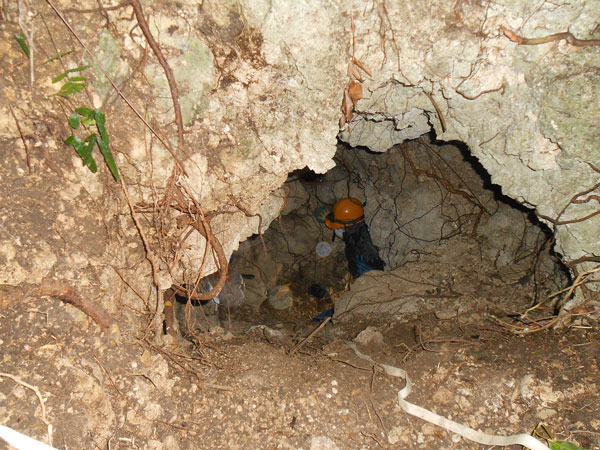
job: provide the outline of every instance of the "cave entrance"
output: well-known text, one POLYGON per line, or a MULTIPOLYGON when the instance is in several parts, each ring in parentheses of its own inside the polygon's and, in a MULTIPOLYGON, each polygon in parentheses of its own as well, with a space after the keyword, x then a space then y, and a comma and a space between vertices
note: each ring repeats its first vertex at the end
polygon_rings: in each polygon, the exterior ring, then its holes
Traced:
POLYGON ((230 264, 231 282, 220 296, 220 314, 204 315, 199 320, 222 326, 258 324, 274 327, 292 324, 299 326, 318 323, 333 313, 334 322, 406 320, 419 314, 430 313, 438 317, 479 314, 510 315, 523 311, 568 283, 566 272, 551 251, 551 232, 537 221, 532 211, 503 196, 484 169, 462 144, 436 143, 432 137, 424 136, 395 146, 385 153, 374 153, 362 148, 354 148, 340 142, 335 157, 336 166, 325 174, 317 174, 305 168, 291 173, 284 185, 286 201, 280 216, 263 232, 241 243, 230 264), (323 211, 329 212, 338 199, 354 197, 364 204, 365 221, 385 267, 383 272, 372 271, 355 279, 349 272, 344 241, 323 223, 323 211))

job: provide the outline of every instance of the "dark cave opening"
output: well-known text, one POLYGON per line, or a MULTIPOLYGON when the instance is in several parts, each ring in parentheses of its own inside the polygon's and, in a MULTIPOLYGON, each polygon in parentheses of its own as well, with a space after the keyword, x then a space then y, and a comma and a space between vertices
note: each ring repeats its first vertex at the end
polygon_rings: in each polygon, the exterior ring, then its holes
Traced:
MULTIPOLYGON (((435 295, 450 298, 457 292, 477 303, 477 289, 465 285, 488 284, 491 289, 503 284, 518 289, 523 298, 519 306, 506 302, 505 311, 533 305, 548 294, 565 286, 569 280, 568 272, 551 249, 552 232, 536 218, 534 211, 505 196, 465 144, 458 142, 437 142, 434 136, 425 136, 396 146, 384 153, 376 153, 364 148, 353 148, 341 142, 334 158, 336 165, 326 173, 318 174, 306 167, 290 173, 283 188, 286 192, 285 208, 269 228, 247 239, 234 254, 229 269, 229 281, 220 297, 204 303, 202 310, 196 312, 197 322, 209 328, 238 321, 275 326, 283 323, 316 324, 332 313, 337 320, 339 300, 352 295, 353 288, 365 275, 351 276, 343 240, 321 220, 341 198, 355 198, 362 202, 366 224, 379 255, 385 263, 383 274, 407 280, 398 284, 427 286, 425 290, 412 293, 413 298, 435 295)), ((401 308, 385 307, 365 308, 361 304, 362 316, 381 318, 380 311, 386 311, 386 321, 401 316, 401 308)), ((395 288, 381 294, 373 284, 365 290, 392 299, 397 293, 395 288)), ((437 309, 434 301, 418 307, 437 309)))

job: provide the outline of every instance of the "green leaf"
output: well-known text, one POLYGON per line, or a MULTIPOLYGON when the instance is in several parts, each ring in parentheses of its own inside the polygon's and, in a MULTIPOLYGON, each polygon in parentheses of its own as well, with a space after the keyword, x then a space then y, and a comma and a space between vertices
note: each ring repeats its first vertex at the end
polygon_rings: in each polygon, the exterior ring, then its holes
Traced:
POLYGON ((52 79, 52 83, 56 83, 60 81, 66 77, 68 75, 67 72, 63 72, 52 79))
POLYGON ((110 149, 107 143, 100 137, 96 135, 96 140, 100 149, 109 168, 115 180, 119 181, 119 175, 117 167, 110 149))
POLYGON ((22 33, 18 33, 15 35, 15 39, 23 51, 27 58, 30 58, 30 51, 27 43, 27 39, 25 35, 22 33))
POLYGON ((89 65, 83 65, 85 66, 80 66, 75 68, 69 69, 65 72, 68 73, 79 72, 84 70, 90 67, 89 65))
POLYGON ((63 142, 69 146, 76 146, 78 142, 79 143, 82 143, 81 139, 73 135, 71 135, 63 142))
POLYGON ((82 159, 85 165, 89 168, 91 172, 96 173, 97 171, 97 166, 92 154, 93 147, 96 140, 97 134, 90 134, 84 142, 79 138, 73 135, 66 139, 65 142, 66 144, 74 147, 76 151, 82 159))
POLYGON ((96 139, 101 152, 115 180, 119 180, 119 175, 118 170, 109 146, 109 136, 106 129, 105 124, 105 114, 99 110, 94 110, 94 117, 96 121, 96 125, 100 134, 96 139))
POLYGON ((569 442, 563 441, 556 441, 548 440, 548 443, 551 450, 586 450, 574 444, 569 442))
POLYGON ((98 130, 102 139, 106 144, 107 148, 109 143, 109 139, 108 134, 105 127, 106 117, 105 119, 105 114, 99 110, 95 110, 94 113, 94 118, 96 121, 96 125, 97 123, 98 130))
POLYGON ((57 95, 65 97, 76 93, 82 90, 86 87, 86 83, 67 81, 61 88, 61 89, 58 93, 54 94, 57 95))
POLYGON ((76 149, 82 158, 85 164, 93 173, 97 173, 97 166, 95 161, 92 155, 92 152, 97 136, 96 134, 92 134, 87 137, 85 141, 86 145, 81 147, 80 150, 76 149))
POLYGON ((85 117, 82 119, 82 123, 86 126, 92 126, 96 124, 95 120, 93 118, 85 117))
MULTIPOLYGON (((85 65, 87 66, 82 66, 75 68, 66 70, 66 71, 56 76, 52 79, 52 83, 56 83, 56 82, 60 81, 69 75, 69 73, 78 72, 79 72, 86 69, 90 67, 89 65, 85 65)), ((85 77, 81 76, 70 77, 70 81, 85 81, 86 79, 85 77)))
POLYGON ((94 117, 94 110, 90 109, 91 108, 79 107, 81 108, 77 108, 75 111, 81 115, 91 119, 95 118, 94 117))
POLYGON ((76 112, 75 112, 70 115, 68 120, 71 127, 71 128, 76 129, 80 126, 81 122, 81 116, 76 112))

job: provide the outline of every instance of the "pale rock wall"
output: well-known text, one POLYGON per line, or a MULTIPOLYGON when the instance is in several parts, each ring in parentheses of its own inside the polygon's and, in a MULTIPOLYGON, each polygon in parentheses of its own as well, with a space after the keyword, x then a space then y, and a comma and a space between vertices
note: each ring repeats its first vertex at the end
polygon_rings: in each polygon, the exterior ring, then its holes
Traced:
MULTIPOLYGON (((451 2, 430 0, 425 2, 354 2, 357 50, 356 56, 372 69, 373 77, 365 81, 366 98, 357 104, 358 117, 340 137, 352 145, 364 145, 375 151, 385 151, 394 144, 434 128, 438 138, 445 141, 458 140, 467 144, 505 194, 532 208, 543 217, 556 219, 576 194, 594 187, 599 175, 600 157, 598 146, 600 135, 600 49, 596 47, 575 47, 564 41, 532 46, 518 46, 502 34, 501 25, 525 37, 541 37, 568 30, 579 39, 599 39, 597 24, 600 18, 600 1, 527 2, 523 1, 477 2, 451 2), (439 112, 427 95, 431 95, 439 112)), ((595 231, 600 224, 597 216, 584 221, 557 225, 556 230, 556 248, 566 261, 600 254, 600 242, 595 231)), ((583 195, 579 200, 588 199, 585 203, 571 204, 559 220, 574 221, 598 210, 598 201, 583 195)), ((552 229, 552 220, 545 220, 552 229)))

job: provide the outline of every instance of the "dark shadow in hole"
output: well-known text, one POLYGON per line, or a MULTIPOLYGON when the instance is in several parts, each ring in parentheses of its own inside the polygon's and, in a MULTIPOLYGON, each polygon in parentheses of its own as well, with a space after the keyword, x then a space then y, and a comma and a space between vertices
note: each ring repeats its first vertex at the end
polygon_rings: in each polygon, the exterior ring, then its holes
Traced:
POLYGON ((435 146, 452 145, 459 149, 464 160, 471 165, 473 169, 484 183, 484 188, 492 192, 496 201, 501 202, 525 214, 531 223, 541 228, 547 238, 551 238, 553 233, 545 223, 541 222, 535 213, 535 210, 504 194, 500 185, 492 183, 491 176, 476 157, 472 154, 467 144, 461 141, 454 140, 446 141, 438 141, 433 129, 430 133, 430 139, 435 146))
MULTIPOLYGON (((438 141, 435 132, 432 130, 429 135, 432 143, 437 146, 448 145, 452 145, 459 149, 464 160, 468 162, 484 183, 484 188, 490 190, 494 195, 494 199, 499 202, 503 203, 523 213, 532 225, 538 227, 544 235, 547 241, 553 239, 554 233, 546 223, 542 222, 536 214, 534 209, 525 205, 506 195, 502 191, 501 186, 492 183, 490 175, 478 159, 471 152, 467 144, 461 141, 454 140, 448 141, 438 141)), ((562 262, 562 254, 555 252, 553 248, 549 250, 549 256, 555 258, 559 264, 560 269, 564 274, 571 284, 572 276, 568 268, 562 262)))
MULTIPOLYGON (((541 231, 547 241, 553 239, 553 232, 549 226, 540 220, 536 214, 534 209, 504 194, 500 185, 492 183, 491 176, 476 157, 471 152, 467 144, 459 140, 439 141, 433 128, 428 135, 431 143, 435 146, 440 147, 444 145, 451 145, 458 148, 465 162, 469 164, 482 181, 484 189, 491 191, 496 201, 507 205, 523 213, 531 225, 538 227, 541 231)), ((340 141, 337 145, 348 150, 355 151, 358 153, 364 152, 371 155, 382 153, 372 151, 368 148, 363 146, 352 147, 346 143, 340 141)), ((548 253, 558 261, 562 261, 562 255, 558 254, 552 248, 548 253)), ((571 281, 571 275, 569 270, 561 262, 561 269, 567 277, 571 281)), ((336 156, 334 159, 339 166, 340 162, 336 156)))
POLYGON ((325 175, 326 174, 319 174, 315 172, 307 167, 303 167, 305 168, 295 170, 289 173, 287 178, 286 183, 298 180, 299 181, 305 183, 317 183, 321 182, 325 175))

